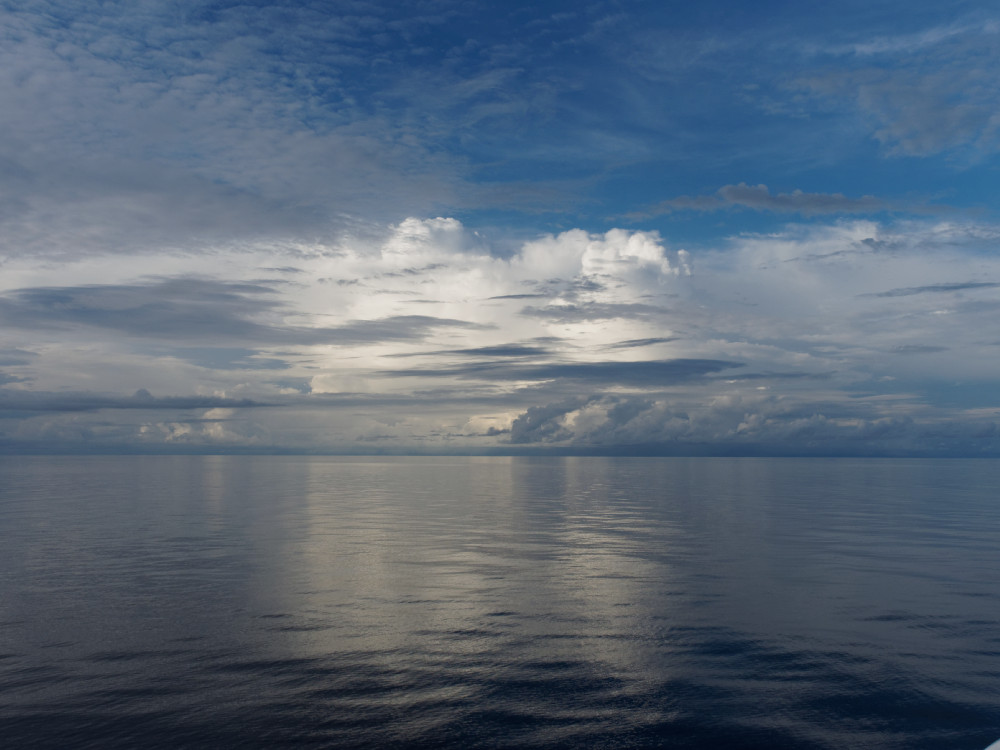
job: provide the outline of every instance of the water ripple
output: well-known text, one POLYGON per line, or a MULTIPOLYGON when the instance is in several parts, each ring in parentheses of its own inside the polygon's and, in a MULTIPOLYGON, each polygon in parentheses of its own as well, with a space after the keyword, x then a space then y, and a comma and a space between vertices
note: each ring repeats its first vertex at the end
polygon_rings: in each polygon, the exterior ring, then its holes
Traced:
POLYGON ((1000 735, 1000 641, 996 601, 1000 594, 1000 507, 995 501, 1000 462, 624 459, 87 458, 0 459, 0 643, 0 734, 12 748, 239 747, 698 748, 980 750, 1000 735))

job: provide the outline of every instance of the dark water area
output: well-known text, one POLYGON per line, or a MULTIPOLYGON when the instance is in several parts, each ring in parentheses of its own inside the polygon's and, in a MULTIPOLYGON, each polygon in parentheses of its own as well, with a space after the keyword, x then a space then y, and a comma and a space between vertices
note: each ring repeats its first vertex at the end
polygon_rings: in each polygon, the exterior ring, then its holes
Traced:
POLYGON ((321 748, 440 747, 821 749, 855 748, 980 750, 1000 736, 1000 460, 203 457, 12 457, 0 459, 0 746, 38 748, 321 748))

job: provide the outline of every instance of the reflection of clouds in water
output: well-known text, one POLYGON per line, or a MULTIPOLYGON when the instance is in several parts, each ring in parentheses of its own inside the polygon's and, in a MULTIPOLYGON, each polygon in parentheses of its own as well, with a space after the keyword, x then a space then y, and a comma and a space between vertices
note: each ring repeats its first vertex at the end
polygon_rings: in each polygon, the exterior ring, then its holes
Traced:
POLYGON ((411 665, 415 656, 426 661, 436 654, 483 651, 503 632, 489 621, 498 598, 492 593, 505 574, 503 562, 485 561, 476 539, 482 528, 503 531, 504 498, 493 490, 493 477, 505 477, 506 459, 468 463, 469 472, 456 471, 446 459, 376 462, 360 459, 311 462, 308 498, 308 533, 303 537, 302 570, 294 572, 312 611, 329 618, 328 628, 313 635, 317 647, 328 651, 365 650, 411 665))
MULTIPOLYGON (((18 675, 53 658, 38 642, 58 644, 72 656, 61 673, 41 672, 36 688, 10 694, 19 706, 46 694, 51 704, 105 712, 111 686, 152 698, 190 731, 206 705, 251 734, 266 724, 294 728, 295 737, 340 746, 410 744, 479 746, 493 738, 514 746, 645 745, 696 740, 701 748, 747 732, 770 746, 876 746, 900 723, 900 705, 910 716, 955 717, 930 729, 919 723, 899 743, 993 726, 991 643, 995 639, 997 468, 993 462, 162 457, 6 464, 11 492, 5 519, 21 519, 0 554, 14 573, 0 599, 18 675)), ((131 708, 150 706, 146 697, 129 699, 131 708)))
MULTIPOLYGON (((252 469, 233 481, 227 499, 246 491, 258 499, 245 523, 261 554, 254 608, 277 617, 259 619, 253 638, 264 651, 308 664, 324 687, 320 698, 338 710, 381 710, 388 705, 414 712, 404 723, 413 731, 434 731, 456 720, 504 724, 528 713, 540 723, 531 735, 542 744, 578 741, 584 731, 648 733, 724 704, 735 722, 758 726, 757 703, 742 697, 747 673, 768 693, 773 706, 799 705, 801 685, 786 678, 813 670, 826 677, 844 666, 824 640, 835 626, 856 636, 853 652, 880 664, 887 634, 914 653, 934 653, 931 626, 969 604, 959 593, 940 601, 938 619, 918 618, 906 589, 927 584, 927 577, 900 577, 879 548, 856 549, 859 540, 882 539, 901 560, 919 550, 883 524, 906 518, 916 495, 899 496, 900 512, 884 513, 842 471, 851 465, 842 462, 679 459, 510 458, 294 459, 275 482, 252 469), (885 620, 886 601, 895 601, 900 612, 885 620), (262 498, 284 487, 271 507, 262 498), (856 520, 873 527, 851 530, 856 520)), ((896 475, 887 463, 864 473, 871 489, 889 490, 896 475)), ((902 654, 896 661, 917 673, 927 665, 902 654)), ((864 692, 875 678, 862 673, 850 689, 864 692)))
POLYGON ((667 566, 650 559, 645 548, 649 527, 639 514, 635 501, 628 496, 628 490, 614 490, 606 480, 606 468, 602 459, 570 459, 535 463, 530 459, 516 461, 512 474, 513 491, 527 517, 537 521, 544 512, 545 548, 555 552, 543 557, 544 581, 550 587, 539 599, 567 606, 580 620, 610 623, 627 617, 623 608, 646 606, 639 584, 667 580, 667 566), (559 468, 546 474, 556 464, 559 468))
MULTIPOLYGON (((651 523, 647 496, 632 491, 634 478, 623 465, 605 459, 571 458, 567 459, 519 459, 512 468, 513 491, 526 518, 542 520, 547 538, 542 545, 548 552, 527 575, 531 578, 520 603, 533 639, 529 658, 575 663, 590 678, 612 679, 616 695, 640 694, 672 675, 672 666, 664 663, 659 618, 671 619, 671 597, 679 592, 668 556, 678 553, 683 545, 679 530, 668 523, 651 523)), ((646 724, 664 719, 665 703, 613 718, 617 723, 646 724)))
MULTIPOLYGON (((648 554, 649 530, 644 527, 639 504, 607 478, 608 467, 580 459, 539 460, 502 458, 453 460, 311 460, 299 552, 288 557, 302 567, 287 570, 292 612, 308 613, 302 624, 314 623, 315 629, 281 627, 302 656, 358 654, 385 669, 396 670, 395 681, 412 681, 444 671, 465 697, 490 694, 492 680, 482 681, 481 669, 488 662, 495 680, 518 680, 534 685, 569 679, 624 695, 649 690, 647 681, 664 678, 649 671, 658 642, 649 625, 670 590, 666 561, 648 554)), ((564 704, 549 695, 555 714, 585 715, 595 721, 613 720, 595 700, 564 704)), ((658 709, 655 716, 633 713, 629 721, 643 723, 662 718, 658 709)), ((513 709, 519 696, 492 699, 513 709)))
POLYGON ((227 493, 226 482, 231 482, 234 475, 240 476, 232 471, 232 460, 222 456, 206 456, 203 460, 203 469, 201 475, 201 486, 200 491, 205 503, 206 509, 214 513, 221 512, 227 493))

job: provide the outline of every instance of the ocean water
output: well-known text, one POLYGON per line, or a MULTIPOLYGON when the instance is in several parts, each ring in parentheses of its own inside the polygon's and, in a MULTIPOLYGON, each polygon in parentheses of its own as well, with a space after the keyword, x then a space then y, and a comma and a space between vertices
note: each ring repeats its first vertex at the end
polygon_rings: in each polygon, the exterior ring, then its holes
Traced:
POLYGON ((412 747, 832 749, 854 748, 979 750, 1000 737, 1000 462, 985 460, 197 457, 9 457, 0 459, 0 745, 15 748, 349 748, 412 747))

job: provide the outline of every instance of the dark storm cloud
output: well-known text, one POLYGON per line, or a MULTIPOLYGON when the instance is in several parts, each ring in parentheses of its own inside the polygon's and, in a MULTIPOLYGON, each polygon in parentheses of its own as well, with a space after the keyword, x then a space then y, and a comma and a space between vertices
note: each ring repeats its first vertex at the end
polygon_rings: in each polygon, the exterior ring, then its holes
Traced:
POLYGON ((463 321, 419 315, 403 315, 374 320, 357 320, 338 326, 313 328, 255 321, 264 313, 280 318, 282 304, 268 297, 276 290, 263 284, 233 283, 180 277, 146 285, 101 285, 25 288, 12 291, 0 298, 0 322, 5 326, 30 330, 62 330, 84 326, 145 338, 190 341, 277 343, 308 345, 313 344, 359 344, 382 341, 419 339, 433 329, 443 327, 484 328, 479 325, 463 321))
POLYGON ((494 362, 448 368, 383 371, 381 375, 412 377, 454 377, 465 379, 500 381, 518 381, 565 380, 598 384, 611 384, 653 387, 692 382, 728 368, 742 367, 743 363, 704 359, 675 359, 631 362, 581 362, 522 365, 494 362))
POLYGON ((945 283, 914 287, 892 289, 884 292, 859 295, 863 297, 901 297, 929 293, 943 293, 968 290, 996 288, 1000 287, 1000 283, 994 282, 969 282, 945 283))

